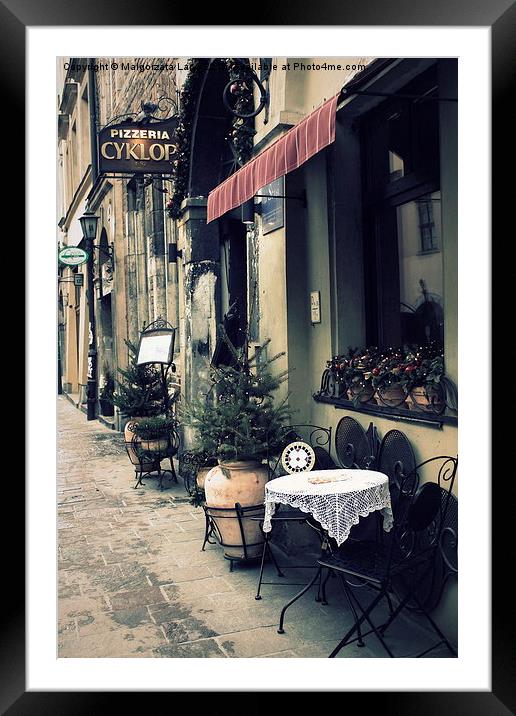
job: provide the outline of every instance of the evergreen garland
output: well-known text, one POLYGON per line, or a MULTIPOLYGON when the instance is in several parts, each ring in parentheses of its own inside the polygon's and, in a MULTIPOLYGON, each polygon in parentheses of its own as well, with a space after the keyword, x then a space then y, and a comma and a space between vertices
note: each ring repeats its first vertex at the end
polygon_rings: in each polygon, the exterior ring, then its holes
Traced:
POLYGON ((172 189, 171 196, 166 206, 169 216, 174 219, 180 218, 181 212, 181 204, 187 193, 193 124, 198 96, 204 74, 207 69, 209 60, 202 58, 188 60, 190 69, 182 88, 180 96, 178 123, 175 135, 175 142, 177 149, 172 166, 172 189))
MULTIPOLYGON (((178 125, 175 136, 175 142, 177 149, 172 166, 172 189, 170 198, 166 206, 169 216, 175 220, 181 217, 181 204, 187 195, 193 125, 198 98, 204 75, 209 66, 209 60, 205 58, 193 58, 188 61, 190 69, 180 94, 178 125)), ((252 72, 249 65, 232 58, 220 60, 226 65, 230 81, 234 81, 237 94, 235 108, 242 113, 252 112, 254 105, 252 72)), ((254 123, 252 119, 233 117, 228 138, 232 144, 236 160, 241 167, 251 158, 253 150, 254 123)))
MULTIPOLYGON (((250 66, 233 58, 225 60, 230 79, 233 83, 237 99, 234 108, 241 114, 251 113, 254 109, 253 83, 252 72, 250 66)), ((242 167, 252 156, 253 151, 254 123, 253 118, 247 118, 233 117, 231 130, 229 134, 238 164, 242 167)))

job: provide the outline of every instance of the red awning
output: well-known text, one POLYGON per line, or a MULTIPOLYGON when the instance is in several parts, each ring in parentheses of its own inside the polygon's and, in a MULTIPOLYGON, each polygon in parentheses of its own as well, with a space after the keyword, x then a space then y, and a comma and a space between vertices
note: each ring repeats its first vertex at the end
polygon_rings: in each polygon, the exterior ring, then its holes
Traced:
POLYGON ((335 140, 336 107, 339 93, 319 107, 253 159, 209 193, 207 207, 207 219, 208 223, 250 199, 263 187, 297 168, 335 140))

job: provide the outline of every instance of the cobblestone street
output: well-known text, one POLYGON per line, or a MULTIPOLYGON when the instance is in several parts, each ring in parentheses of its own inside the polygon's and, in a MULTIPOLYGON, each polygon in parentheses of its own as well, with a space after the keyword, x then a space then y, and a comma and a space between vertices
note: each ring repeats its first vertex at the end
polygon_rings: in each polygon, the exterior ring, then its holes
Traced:
MULTIPOLYGON (((90 422, 62 395, 58 400, 58 481, 59 593, 58 657, 327 657, 351 622, 342 597, 331 580, 327 607, 315 602, 313 591, 288 610, 285 635, 276 634, 280 609, 300 586, 263 586, 261 602, 254 599, 259 567, 237 565, 232 573, 218 544, 201 549, 204 532, 204 511, 191 505, 180 478, 177 486, 165 479, 163 492, 159 490, 155 479, 145 479, 145 485, 134 489, 134 473, 125 452, 123 436, 94 421, 90 422)), ((365 647, 349 646, 339 654, 343 658, 385 656, 370 636, 365 647)), ((302 574, 286 569, 287 577, 296 582, 306 580, 307 570, 302 574)), ((394 628, 391 641, 396 647, 397 634, 394 628)), ((400 620, 401 630, 407 626, 400 620)))

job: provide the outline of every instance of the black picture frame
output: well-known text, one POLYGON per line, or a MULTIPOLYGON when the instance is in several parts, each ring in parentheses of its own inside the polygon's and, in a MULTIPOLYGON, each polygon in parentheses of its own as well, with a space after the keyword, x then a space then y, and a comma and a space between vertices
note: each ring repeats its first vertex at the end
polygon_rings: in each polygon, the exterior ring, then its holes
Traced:
MULTIPOLYGON (((516 34, 516 8, 513 0, 492 0, 488 3, 407 0, 370 0, 366 3, 338 3, 333 0, 319 0, 314 4, 261 6, 257 18, 267 18, 268 24, 285 25, 483 26, 492 28, 492 78, 493 191, 492 195, 493 239, 502 241, 502 226, 512 205, 512 182, 506 180, 501 168, 507 170, 510 143, 514 143, 509 89, 514 70, 514 38, 516 34)), ((346 693, 341 696, 343 709, 364 709, 366 695, 368 708, 376 708, 383 714, 430 716, 461 713, 469 716, 504 715, 515 712, 514 675, 516 671, 513 635, 513 591, 510 567, 514 563, 513 548, 514 500, 507 499, 514 479, 507 462, 511 423, 498 421, 492 436, 492 456, 498 456, 493 473, 492 565, 493 569, 492 632, 492 692, 466 692, 346 693)), ((197 24, 200 8, 186 4, 163 5, 155 0, 129 5, 123 0, 112 0, 101 5, 70 0, 4 0, 0 5, 0 15, 4 116, 16 116, 19 127, 23 125, 25 74, 25 31, 27 26, 197 24)), ((4 483, 5 495, 12 500, 9 512, 17 511, 17 521, 11 521, 3 552, 4 572, 9 578, 4 587, 7 603, 2 612, 3 625, 0 649, 2 682, 0 707, 5 714, 91 714, 120 704, 120 694, 39 691, 25 692, 25 655, 23 483, 11 480, 4 483)), ((499 277, 493 284, 493 304, 501 310, 510 298, 510 272, 515 263, 512 237, 492 261, 499 277)), ((20 141, 5 143, 3 166, 9 168, 9 184, 23 185, 23 179, 16 180, 16 170, 23 171, 20 141)), ((244 15, 231 8, 226 22, 221 5, 203 6, 202 25, 242 24, 244 15)), ((9 212, 16 211, 21 223, 25 214, 21 189, 9 196, 9 212)), ((498 407, 501 411, 501 399, 511 388, 502 386, 503 370, 496 370, 492 379, 493 396, 500 394, 498 407)), ((280 709, 292 694, 274 694, 275 706, 280 709)), ((488 387, 483 385, 483 403, 479 402, 479 409, 489 410, 488 387)), ((132 706, 140 705, 147 694, 131 693, 132 706)), ((494 322, 493 329, 499 345, 504 346, 499 323, 494 322)), ((23 402, 17 393, 16 398, 21 413, 23 402)), ((260 711, 267 706, 258 696, 260 711)), ((170 707, 173 695, 164 694, 170 707)))

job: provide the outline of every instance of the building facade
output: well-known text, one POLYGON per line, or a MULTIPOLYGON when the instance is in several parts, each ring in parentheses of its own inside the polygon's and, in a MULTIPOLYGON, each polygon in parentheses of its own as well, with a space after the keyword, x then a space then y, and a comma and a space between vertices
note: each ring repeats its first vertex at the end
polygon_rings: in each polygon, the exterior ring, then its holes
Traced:
MULTIPOLYGON (((327 365, 350 350, 377 346, 380 350, 406 343, 437 343, 443 346, 446 375, 452 385, 458 385, 457 296, 457 62, 449 59, 280 58, 198 58, 189 60, 157 58, 143 66, 140 59, 117 60, 118 69, 113 71, 111 58, 97 58, 98 70, 80 68, 88 63, 78 57, 61 76, 59 93, 60 245, 80 245, 78 220, 86 205, 99 217, 95 257, 95 336, 99 385, 128 361, 127 339, 135 344, 142 328, 161 316, 178 328, 175 362, 184 400, 202 394, 217 343, 218 326, 228 312, 234 312, 240 329, 248 327, 252 347, 268 342, 268 354, 284 353, 276 367, 289 373, 284 387, 297 422, 335 428, 342 416, 351 415, 365 430, 372 421, 381 436, 394 428, 403 431, 412 445, 418 463, 437 455, 457 455, 457 404, 453 400, 437 414, 372 403, 354 403, 328 380, 327 365), (145 102, 154 104, 156 118, 177 117, 175 148, 169 176, 112 177, 97 173, 95 140, 99 129, 120 117, 141 116, 145 102), (307 134, 306 154, 296 145, 296 165, 288 165, 287 143, 298 135, 291 131, 330 102, 335 137, 323 144, 318 129, 307 134), (273 173, 275 179, 248 195, 239 183, 247 167, 268 152, 286 163, 273 173), (219 210, 209 215, 209 203, 217 196, 219 210), (236 203, 227 197, 240 195, 248 198, 236 203)), ((60 269, 60 351, 63 388, 79 405, 85 401, 87 356, 92 337, 87 318, 85 288, 72 288, 72 274, 86 269, 60 269)), ((453 619, 456 590, 451 588, 442 606, 442 621, 453 619)), ((122 429, 120 416, 113 416, 113 426, 122 429)), ((191 436, 184 434, 183 445, 188 448, 191 436)))
MULTIPOLYGON (((80 124, 76 127, 75 115, 78 111, 73 103, 60 100, 59 174, 63 186, 61 192, 59 246, 82 246, 82 236, 78 220, 87 208, 99 218, 94 250, 95 323, 94 330, 89 326, 86 281, 68 316, 60 319, 61 366, 64 390, 80 408, 86 405, 87 360, 93 341, 96 354, 96 375, 98 396, 109 378, 119 378, 118 369, 127 366, 130 350, 128 344, 137 345, 141 330, 159 317, 177 326, 178 317, 177 267, 168 261, 168 245, 175 242, 176 227, 165 211, 167 184, 159 174, 150 182, 136 175, 125 178, 98 172, 98 134, 101 128, 121 120, 144 116, 143 105, 154 100, 157 119, 164 119, 175 111, 176 93, 175 72, 157 71, 151 68, 136 69, 139 58, 120 59, 118 70, 114 71, 111 58, 62 58, 62 88, 59 96, 67 97, 68 85, 77 82, 79 89, 73 95, 90 97, 89 112, 81 104, 80 124), (77 162, 76 144, 80 147, 80 166, 77 162), (83 141, 77 141, 77 131, 83 131, 83 141), (84 179, 77 190, 80 171, 84 179)), ((118 429, 123 428, 120 415, 103 416, 99 402, 97 408, 99 417, 118 429)), ((61 269, 60 297, 66 294, 71 269, 61 269)), ((85 264, 73 270, 87 273, 85 264)), ((161 66, 166 60, 158 57, 154 62, 161 66)))

